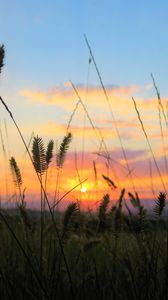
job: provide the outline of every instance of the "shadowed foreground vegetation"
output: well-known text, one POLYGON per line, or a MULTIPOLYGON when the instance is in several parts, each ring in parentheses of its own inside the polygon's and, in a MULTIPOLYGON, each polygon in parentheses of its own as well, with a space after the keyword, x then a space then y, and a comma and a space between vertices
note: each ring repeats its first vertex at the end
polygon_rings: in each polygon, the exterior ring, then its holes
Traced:
POLYGON ((128 207, 128 215, 122 211, 124 190, 116 206, 111 206, 110 199, 108 194, 103 197, 96 214, 90 213, 82 213, 78 204, 71 202, 64 213, 53 213, 57 226, 70 274, 71 282, 68 276, 67 271, 53 223, 48 212, 44 213, 42 254, 40 258, 41 240, 41 220, 40 213, 27 210, 24 204, 20 205, 16 211, 1 211, 0 234, 0 299, 108 299, 167 299, 168 279, 168 221, 161 217, 165 202, 165 194, 160 194, 154 210, 153 218, 149 218, 146 211, 136 196, 130 195, 132 204, 136 209, 136 213, 132 214, 128 207))

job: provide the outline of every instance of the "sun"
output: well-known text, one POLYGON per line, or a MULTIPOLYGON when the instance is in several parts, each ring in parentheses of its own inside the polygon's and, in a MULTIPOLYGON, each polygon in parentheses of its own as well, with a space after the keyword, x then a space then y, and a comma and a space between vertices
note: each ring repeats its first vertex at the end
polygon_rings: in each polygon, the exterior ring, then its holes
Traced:
POLYGON ((87 190, 88 189, 84 186, 83 185, 80 191, 83 193, 85 193, 87 190))

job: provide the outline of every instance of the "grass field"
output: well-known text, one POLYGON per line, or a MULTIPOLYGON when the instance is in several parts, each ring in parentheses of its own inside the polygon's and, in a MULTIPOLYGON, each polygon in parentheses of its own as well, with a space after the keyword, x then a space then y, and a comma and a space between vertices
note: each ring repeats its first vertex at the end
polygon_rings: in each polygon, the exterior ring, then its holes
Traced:
POLYGON ((18 210, 1 210, 0 237, 0 293, 1 299, 167 299, 168 263, 168 221, 159 216, 162 212, 162 207, 165 200, 164 195, 160 195, 152 218, 148 217, 145 210, 132 197, 132 202, 137 210, 136 214, 122 212, 122 198, 116 206, 111 207, 109 196, 105 195, 96 213, 82 213, 79 206, 75 203, 70 204, 64 213, 54 213, 54 224, 48 211, 43 216, 43 232, 41 245, 41 212, 31 212, 23 206, 19 206, 18 210))
MULTIPOLYGON (((134 99, 135 109, 163 187, 163 191, 158 194, 152 211, 148 212, 143 205, 136 191, 132 194, 127 191, 130 202, 125 201, 125 188, 120 191, 119 198, 114 205, 108 193, 104 195, 97 206, 96 211, 83 212, 79 201, 75 201, 69 204, 65 211, 61 213, 57 209, 59 203, 64 200, 64 196, 58 199, 58 184, 60 175, 72 137, 71 133, 67 132, 63 139, 56 156, 57 177, 54 201, 51 206, 46 189, 47 183, 48 169, 53 157, 54 141, 50 140, 45 150, 43 139, 37 136, 33 138, 31 152, 27 145, 16 121, 4 100, 0 97, 1 103, 5 108, 18 132, 37 176, 37 182, 40 186, 40 193, 39 197, 40 211, 32 211, 27 209, 21 171, 14 157, 10 157, 10 166, 17 191, 16 204, 16 209, 8 209, 0 208, 0 299, 46 299, 50 300, 59 299, 101 300, 116 299, 143 299, 168 299, 168 228, 167 213, 165 213, 166 201, 166 188, 159 168, 134 99)), ((109 108, 129 173, 131 174, 122 141, 109 103, 109 108)), ((94 62, 107 102, 108 97, 90 47, 86 38, 91 57, 94 62)), ((103 175, 103 179, 112 189, 116 188, 114 182, 107 176, 103 175)), ((0 72, 3 65, 4 48, 0 47, 0 72)), ((79 97, 79 101, 84 107, 85 112, 93 128, 92 122, 82 101, 79 97)), ((79 96, 76 89, 72 82, 75 93, 79 96)), ((83 182, 79 182, 78 187, 83 182)))

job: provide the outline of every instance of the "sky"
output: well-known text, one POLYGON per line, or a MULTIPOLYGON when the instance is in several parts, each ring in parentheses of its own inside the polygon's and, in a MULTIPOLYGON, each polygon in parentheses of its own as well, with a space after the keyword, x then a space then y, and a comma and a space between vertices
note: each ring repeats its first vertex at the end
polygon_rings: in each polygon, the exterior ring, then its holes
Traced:
MULTIPOLYGON (((164 191, 167 183, 166 161, 167 147, 167 127, 165 123, 163 109, 167 118, 168 72, 168 25, 167 21, 168 5, 167 0, 155 1, 93 0, 49 1, 1 0, 0 23, 0 44, 4 43, 6 52, 5 63, 0 80, 0 94, 9 106, 21 129, 27 143, 33 133, 42 137, 45 144, 52 138, 58 150, 61 142, 67 131, 68 123, 70 122, 69 130, 73 137, 60 178, 59 188, 60 196, 67 192, 82 180, 88 179, 83 185, 85 192, 81 192, 81 185, 67 196, 63 201, 78 199, 86 206, 92 206, 99 201, 104 193, 109 193, 115 201, 123 188, 130 192, 138 191, 143 199, 154 199, 159 191, 164 191), (92 50, 108 96, 108 102, 105 97, 92 59, 90 62, 90 54, 83 35, 86 35, 92 50), (143 133, 132 99, 132 95, 135 99, 148 137, 148 142, 143 133), (150 73, 153 74, 161 96, 162 106, 158 106, 158 102, 150 73), (70 79, 75 86, 89 115, 87 115, 80 102, 73 116, 72 114, 79 100, 71 85, 70 79), (102 178, 103 173, 116 183, 117 189, 112 190, 102 178), (98 177, 96 182, 93 161, 95 162, 98 177), (107 151, 110 156, 110 162, 105 158, 107 151)), ((39 187, 32 168, 19 137, 6 111, 1 106, 0 111, 1 137, 1 156, 0 163, 3 173, 0 177, 1 185, 1 198, 12 198, 17 191, 13 186, 8 161, 11 156, 15 157, 23 173, 27 201, 34 203, 38 200, 39 187), (6 151, 6 158, 2 149, 2 138, 6 151)), ((53 161, 50 168, 48 191, 52 202, 58 171, 53 161)))

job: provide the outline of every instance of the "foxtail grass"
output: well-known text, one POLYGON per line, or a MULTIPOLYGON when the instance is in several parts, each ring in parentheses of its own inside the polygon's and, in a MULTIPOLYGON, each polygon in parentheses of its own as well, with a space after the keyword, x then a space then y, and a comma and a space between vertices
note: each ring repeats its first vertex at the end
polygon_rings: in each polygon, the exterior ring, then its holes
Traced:
POLYGON ((63 165, 65 160, 65 157, 69 148, 70 144, 72 140, 72 135, 69 131, 64 137, 60 145, 57 153, 56 154, 56 158, 57 174, 55 190, 54 198, 53 203, 53 207, 56 207, 56 201, 58 205, 59 191, 60 179, 63 165))
POLYGON ((153 158, 154 163, 159 176, 160 180, 161 181, 164 192, 166 192, 166 189, 164 181, 159 167, 156 159, 150 142, 146 131, 142 120, 140 114, 140 113, 137 106, 136 102, 132 96, 132 99, 136 113, 137 113, 137 116, 141 126, 142 130, 144 134, 150 151, 153 158))
MULTIPOLYGON (((66 269, 70 285, 71 289, 71 293, 72 299, 75 299, 74 289, 73 288, 73 284, 71 276, 71 274, 66 257, 63 246, 60 236, 59 231, 57 227, 51 207, 46 193, 45 189, 43 185, 40 177, 38 173, 34 167, 34 169, 43 192, 46 200, 52 220, 54 227, 58 240, 60 248, 62 254, 66 269)), ((21 131, 17 123, 14 118, 12 113, 5 102, 0 95, 0 100, 3 105, 8 113, 14 124, 16 128, 28 154, 33 166, 34 166, 34 162, 30 152, 25 141, 21 131)), ((6 224, 5 220, 2 214, 0 212, 0 215, 6 224)), ((20 242, 18 245, 20 246, 20 242)), ((8 228, 10 228, 9 226, 8 228)), ((22 247, 21 248, 22 250, 22 247)), ((31 264, 30 265, 31 267, 31 264)))
POLYGON ((4 45, 3 44, 0 48, 0 74, 2 70, 2 68, 4 65, 5 51, 4 45))
POLYGON ((105 98, 108 105, 109 110, 111 115, 112 121, 113 124, 120 144, 123 156, 128 170, 128 172, 132 186, 134 193, 135 191, 135 187, 133 177, 131 171, 130 173, 130 168, 126 153, 121 136, 118 128, 117 124, 112 108, 107 92, 104 84, 99 70, 94 56, 90 45, 86 36, 87 35, 84 35, 85 41, 89 51, 91 59, 92 59, 94 65, 100 82, 105 98))
POLYGON ((161 135, 163 150, 164 155, 165 169, 166 173, 168 173, 168 165, 167 158, 166 147, 164 135, 163 131, 162 116, 163 115, 164 120, 167 128, 168 126, 168 121, 166 117, 166 115, 161 99, 160 94, 157 87, 153 74, 151 74, 151 77, 153 82, 154 88, 155 88, 158 100, 158 108, 159 122, 161 135), (160 114, 162 113, 162 115, 160 114))

